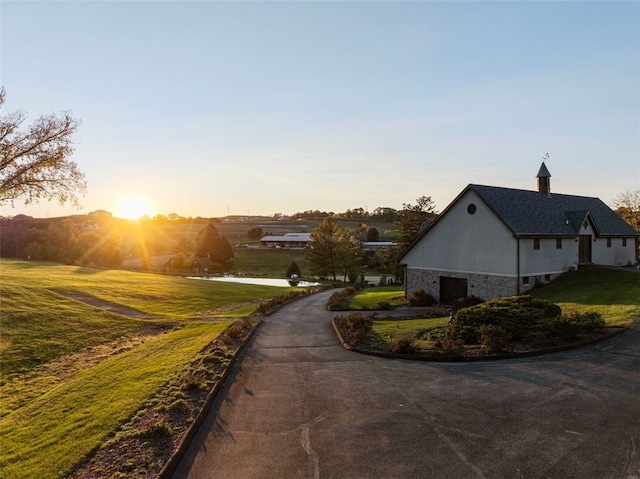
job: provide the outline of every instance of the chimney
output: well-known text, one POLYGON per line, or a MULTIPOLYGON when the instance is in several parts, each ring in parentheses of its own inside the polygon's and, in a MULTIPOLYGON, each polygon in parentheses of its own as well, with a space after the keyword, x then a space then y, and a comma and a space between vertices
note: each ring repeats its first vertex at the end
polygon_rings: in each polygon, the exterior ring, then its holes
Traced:
POLYGON ((549 198, 551 195, 550 184, 550 180, 551 176, 544 162, 543 162, 541 166, 537 175, 538 192, 547 195, 549 198))

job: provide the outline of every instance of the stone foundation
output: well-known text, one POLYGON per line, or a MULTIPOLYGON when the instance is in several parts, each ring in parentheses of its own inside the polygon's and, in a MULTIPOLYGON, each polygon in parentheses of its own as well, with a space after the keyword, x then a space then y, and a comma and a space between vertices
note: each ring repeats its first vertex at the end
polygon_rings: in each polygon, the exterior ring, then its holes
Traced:
MULTIPOLYGON (((512 296, 525 292, 533 288, 537 280, 544 283, 544 275, 529 277, 529 285, 520 284, 520 289, 518 292, 518 280, 514 277, 480 274, 455 272, 440 270, 429 270, 406 268, 406 293, 410 294, 417 289, 421 288, 438 300, 440 300, 440 277, 462 278, 467 280, 467 292, 468 296, 475 296, 485 300, 501 297, 512 296)), ((556 274, 551 276, 551 280, 560 275, 556 274)))

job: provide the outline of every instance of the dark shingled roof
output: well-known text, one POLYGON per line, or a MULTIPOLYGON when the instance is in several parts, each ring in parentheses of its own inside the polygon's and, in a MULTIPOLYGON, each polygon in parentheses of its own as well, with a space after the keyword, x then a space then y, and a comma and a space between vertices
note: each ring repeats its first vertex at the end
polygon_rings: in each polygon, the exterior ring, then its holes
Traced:
POLYGON ((574 236, 580 233, 580 229, 585 219, 589 218, 599 236, 635 236, 639 234, 603 202, 599 198, 557 194, 553 193, 549 196, 535 191, 477 185, 470 184, 467 188, 475 192, 500 219, 518 236, 574 236))
POLYGON ((545 177, 551 177, 551 175, 548 170, 544 162, 543 162, 536 177, 538 178, 545 177))

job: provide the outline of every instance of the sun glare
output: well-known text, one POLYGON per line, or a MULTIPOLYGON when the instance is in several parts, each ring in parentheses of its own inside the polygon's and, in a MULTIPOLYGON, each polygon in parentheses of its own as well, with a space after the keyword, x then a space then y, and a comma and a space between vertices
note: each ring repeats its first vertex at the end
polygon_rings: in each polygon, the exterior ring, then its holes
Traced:
POLYGON ((150 214, 150 210, 148 202, 141 198, 128 198, 121 201, 114 216, 125 219, 137 220, 138 219, 146 214, 150 214))

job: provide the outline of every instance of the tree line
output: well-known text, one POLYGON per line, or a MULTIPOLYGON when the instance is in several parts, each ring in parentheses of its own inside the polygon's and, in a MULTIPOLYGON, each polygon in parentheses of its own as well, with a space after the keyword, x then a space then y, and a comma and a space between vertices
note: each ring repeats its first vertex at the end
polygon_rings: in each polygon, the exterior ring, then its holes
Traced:
MULTIPOLYGON (((88 266, 118 268, 122 266, 123 260, 129 257, 139 257, 143 258, 142 269, 151 270, 151 257, 162 253, 160 245, 151 238, 141 237, 133 243, 124 238, 118 229, 95 229, 86 223, 74 221, 72 218, 44 221, 27 218, 21 221, 0 219, 0 257, 15 258, 55 262, 88 266)), ((223 272, 230 268, 234 253, 226 236, 219 234, 213 223, 209 223, 201 229, 193 240, 184 237, 177 240, 173 247, 173 257, 164 268, 176 271, 186 271, 191 269, 195 257, 211 272, 223 272)))

